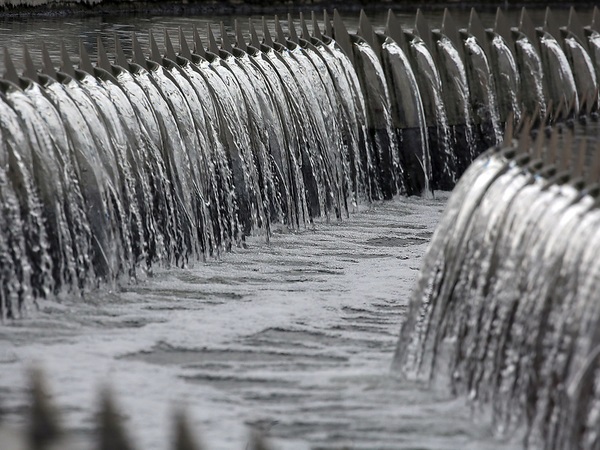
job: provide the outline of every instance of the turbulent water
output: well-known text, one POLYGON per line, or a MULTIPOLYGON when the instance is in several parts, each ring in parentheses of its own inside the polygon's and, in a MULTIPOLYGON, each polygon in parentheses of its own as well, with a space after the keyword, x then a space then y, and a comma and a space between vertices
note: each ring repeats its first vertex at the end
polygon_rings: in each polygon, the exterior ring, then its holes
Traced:
MULTIPOLYGON (((524 154, 489 152, 468 169, 454 191, 427 253, 407 318, 403 325, 396 355, 396 366, 410 378, 434 380, 450 384, 455 392, 466 394, 477 403, 490 404, 494 423, 504 433, 523 433, 522 446, 529 448, 598 448, 598 364, 596 238, 598 232, 597 173, 590 162, 597 149, 597 136, 589 147, 583 141, 576 151, 567 132, 560 139, 555 135, 541 157, 524 154)), ((579 131, 598 132, 595 124, 579 131)))
MULTIPOLYGON (((232 49, 224 39, 220 51, 209 28, 200 37, 181 21, 202 55, 192 56, 181 40, 181 56, 177 56, 168 37, 143 41, 154 62, 146 61, 130 29, 147 29, 147 24, 100 26, 99 47, 110 41, 121 69, 109 66, 99 50, 99 69, 92 69, 83 50, 79 64, 86 72, 74 72, 65 56, 59 76, 45 61, 46 75, 38 77, 25 57, 26 72, 41 83, 2 84, 0 123, 3 168, 0 173, 2 285, 0 300, 3 319, 19 319, 2 326, 0 391, 10 423, 21 424, 25 404, 26 368, 38 363, 48 373, 68 427, 81 442, 90 438, 96 404, 93 395, 99 384, 109 383, 118 395, 129 429, 142 448, 166 448, 168 408, 185 407, 210 448, 243 448, 248 428, 259 429, 281 448, 450 448, 510 446, 515 443, 496 440, 484 409, 479 425, 467 400, 453 400, 448 390, 401 380, 390 373, 391 356, 423 252, 445 203, 445 195, 430 199, 429 187, 450 189, 477 152, 499 140, 507 109, 520 95, 523 109, 545 111, 548 90, 557 104, 566 105, 575 92, 597 96, 592 60, 573 41, 564 53, 554 39, 544 39, 542 57, 524 35, 518 38, 515 63, 501 38, 490 61, 473 35, 464 41, 470 58, 464 65, 449 39, 440 38, 435 51, 427 35, 396 44, 379 34, 384 47, 372 48, 363 22, 362 37, 352 36, 348 59, 334 41, 302 41, 254 42, 247 53, 232 49), (490 77, 496 63, 521 70, 498 85, 515 89, 507 99, 497 94, 490 77), (120 52, 120 41, 138 65, 130 64, 120 52), (402 88, 410 88, 414 97, 401 101, 402 88), (422 194, 423 198, 397 198, 406 192, 422 194), (569 63, 588 69, 574 76, 569 63), (62 301, 43 300, 55 294, 62 301), (209 41, 206 54, 200 40, 209 41)), ((413 356, 417 365, 438 364, 436 343, 413 356)), ((7 78, 17 81, 7 56, 7 78)), ((81 49, 90 46, 88 33, 81 49)))
POLYGON ((207 449, 243 449, 251 428, 263 429, 276 448, 372 448, 409 449, 502 448, 503 444, 493 440, 488 425, 474 423, 471 409, 463 398, 456 400, 446 392, 403 381, 390 373, 391 357, 411 290, 421 264, 420 260, 447 200, 445 195, 433 200, 400 199, 366 208, 340 224, 318 224, 312 229, 296 233, 276 233, 268 244, 258 237, 216 261, 185 269, 159 271, 154 277, 117 293, 96 293, 83 304, 79 300, 43 303, 40 311, 33 311, 16 325, 0 328, 0 391, 7 421, 20 424, 26 403, 27 369, 35 364, 43 368, 65 424, 84 441, 93 428, 99 389, 107 384, 113 389, 124 414, 126 427, 141 449, 167 449, 171 410, 183 405, 207 449))

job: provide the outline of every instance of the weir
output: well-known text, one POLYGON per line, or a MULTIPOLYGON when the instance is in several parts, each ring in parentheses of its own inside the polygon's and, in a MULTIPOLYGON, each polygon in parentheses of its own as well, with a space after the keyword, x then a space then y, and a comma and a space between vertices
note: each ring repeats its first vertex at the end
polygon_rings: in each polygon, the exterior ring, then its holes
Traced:
POLYGON ((450 384, 455 392, 466 395, 476 403, 491 404, 494 424, 502 435, 518 432, 525 447, 544 448, 596 448, 600 442, 598 375, 600 342, 598 333, 597 264, 599 154, 596 146, 574 144, 568 132, 561 136, 555 129, 548 141, 542 131, 534 143, 510 141, 485 153, 474 162, 457 185, 430 245, 407 319, 403 325, 395 357, 395 367, 407 376, 450 384))
POLYGON ((293 229, 306 226, 316 219, 341 220, 360 203, 389 198, 398 194, 423 195, 434 189, 451 189, 466 167, 484 149, 497 143, 505 121, 534 114, 544 123, 596 113, 598 102, 595 10, 589 27, 583 28, 574 10, 564 28, 558 27, 548 9, 544 26, 535 30, 524 9, 519 26, 510 30, 499 9, 494 29, 485 30, 474 10, 465 29, 459 29, 446 9, 441 29, 432 29, 421 12, 417 12, 414 29, 404 29, 390 10, 385 32, 376 32, 363 11, 356 34, 350 34, 336 10, 332 20, 325 14, 323 32, 313 14, 312 32, 302 16, 299 31, 290 15, 285 28, 276 16, 273 37, 264 18, 261 41, 252 22, 247 36, 237 27, 233 41, 222 24, 219 45, 209 26, 206 46, 195 29, 192 47, 180 29, 178 54, 166 31, 162 51, 150 32, 148 57, 134 34, 126 44, 131 58, 126 57, 118 37, 110 58, 99 38, 95 66, 81 44, 77 69, 63 46, 59 69, 43 46, 41 68, 34 63, 26 46, 23 53, 25 70, 19 76, 7 50, 2 88, 3 190, 1 304, 2 318, 17 317, 22 305, 52 294, 91 289, 98 283, 115 283, 120 277, 140 277, 155 264, 184 265, 241 244, 248 234, 270 234, 275 224, 293 229))
MULTIPOLYGON (((406 379, 444 384, 478 405, 490 405, 496 433, 515 436, 526 447, 591 449, 600 446, 599 347, 596 268, 600 152, 575 138, 598 116, 600 61, 600 12, 570 13, 562 24, 548 8, 537 27, 525 8, 513 24, 499 8, 492 27, 486 28, 475 9, 462 24, 446 9, 438 25, 417 10, 413 25, 389 11, 384 22, 374 23, 361 11, 356 33, 337 11, 322 16, 250 19, 248 25, 211 24, 204 29, 180 27, 177 33, 154 29, 142 40, 140 33, 98 39, 91 59, 88 43, 80 42, 79 55, 41 45, 41 58, 24 45, 20 68, 13 50, 4 50, 4 77, 0 82, 0 311, 3 324, 12 324, 42 299, 83 298, 150 278, 157 267, 186 268, 257 240, 269 240, 275 232, 313 229, 315 222, 340 223, 365 204, 391 205, 396 197, 414 197, 439 211, 446 194, 435 204, 438 191, 455 189, 429 248, 407 316, 398 301, 340 308, 349 318, 351 332, 333 337, 298 320, 293 331, 273 324, 268 307, 250 312, 226 308, 226 316, 238 314, 237 323, 258 322, 222 341, 198 349, 189 344, 200 335, 222 334, 231 323, 209 313, 200 333, 196 328, 204 309, 187 322, 171 314, 167 327, 181 327, 181 334, 170 340, 151 329, 149 341, 118 352, 97 346, 116 360, 180 366, 176 381, 219 383, 230 386, 265 383, 250 395, 295 403, 307 393, 300 372, 315 364, 314 378, 322 378, 323 364, 344 365, 350 357, 323 351, 333 341, 353 355, 381 344, 382 320, 404 317, 393 366, 406 379), (262 357, 286 375, 269 377, 251 365, 262 357), (302 346, 285 341, 297 333, 302 346), (519 129, 520 141, 512 140, 512 129, 519 129)), ((377 236, 352 230, 369 248, 367 259, 378 255, 371 247, 411 247, 392 256, 402 260, 431 235, 423 224, 397 224, 415 199, 406 198, 390 214, 395 226, 415 236, 377 236)), ((373 411, 393 393, 377 386, 379 400, 352 403, 351 409, 373 411)), ((325 250, 337 264, 358 264, 353 255, 332 245, 325 250)), ((382 443, 397 435, 372 421, 364 428, 382 443)), ((313 398, 326 397, 341 384, 313 384, 313 398)), ((305 411, 300 408, 300 420, 281 433, 286 439, 305 428, 305 411)), ((223 296, 240 300, 247 293, 233 289, 223 296)), ((239 271, 242 282, 253 280, 250 267, 239 271)), ((325 330, 346 330, 347 323, 325 324, 325 330)), ((212 283, 223 283, 220 268, 213 269, 212 283)), ((299 281, 282 269, 283 284, 299 281)), ((170 305, 144 304, 142 308, 174 308, 170 305)), ((294 268, 287 256, 274 261, 294 268)), ((341 430, 346 422, 324 424, 341 430)), ((337 408, 337 393, 326 399, 337 408)), ((364 230, 375 223, 363 218, 364 230)), ((3 356, 0 364, 15 364, 3 356)))

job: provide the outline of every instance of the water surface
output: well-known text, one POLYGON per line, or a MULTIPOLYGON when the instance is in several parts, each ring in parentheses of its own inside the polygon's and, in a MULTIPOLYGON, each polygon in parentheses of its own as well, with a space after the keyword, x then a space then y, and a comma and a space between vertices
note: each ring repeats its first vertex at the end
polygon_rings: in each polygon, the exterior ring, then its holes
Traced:
POLYGON ((410 294, 420 267, 420 260, 446 201, 447 193, 434 199, 402 198, 369 207, 340 223, 320 223, 299 233, 277 232, 267 245, 261 237, 249 238, 246 248, 238 248, 218 259, 187 269, 160 270, 146 281, 123 287, 122 292, 97 292, 82 301, 44 302, 40 311, 30 311, 28 318, 0 327, 0 392, 10 423, 20 424, 26 403, 26 368, 39 364, 48 375, 56 403, 63 409, 62 420, 85 441, 93 429, 99 387, 108 384, 115 393, 130 432, 141 449, 167 449, 171 410, 184 406, 207 448, 224 449, 244 448, 251 427, 264 431, 277 449, 323 448, 408 449, 505 448, 485 421, 478 424, 466 400, 453 398, 447 391, 405 382, 390 371, 391 360, 410 294))
MULTIPOLYGON (((363 208, 341 223, 321 223, 297 233, 279 230, 267 244, 262 236, 248 239, 245 247, 186 269, 156 269, 153 275, 113 292, 103 288, 83 298, 41 302, 40 310, 30 310, 24 319, 0 325, 0 397, 9 422, 20 427, 28 399, 26 370, 36 364, 45 370, 66 426, 85 442, 92 434, 99 387, 108 384, 116 394, 129 430, 140 449, 167 449, 171 411, 184 406, 207 447, 221 449, 244 448, 250 428, 261 429, 278 449, 348 448, 397 449, 515 448, 513 443, 496 439, 484 411, 473 411, 465 398, 454 399, 445 386, 415 385, 390 372, 394 348, 423 254, 445 204, 447 194, 432 199, 404 198, 363 208)), ((131 31, 140 31, 143 43, 148 29, 154 29, 160 46, 164 26, 175 36, 179 25, 189 37, 195 24, 206 38, 206 24, 223 20, 231 28, 231 17, 78 18, 54 20, 4 20, 0 36, 19 66, 22 43, 27 43, 38 62, 40 42, 45 41, 56 62, 62 39, 74 56, 80 38, 93 55, 98 34, 110 49, 114 33, 121 35, 127 52, 131 31)), ((413 16, 402 16, 406 24, 412 24, 413 16)), ((375 20, 381 28, 383 15, 375 20)))

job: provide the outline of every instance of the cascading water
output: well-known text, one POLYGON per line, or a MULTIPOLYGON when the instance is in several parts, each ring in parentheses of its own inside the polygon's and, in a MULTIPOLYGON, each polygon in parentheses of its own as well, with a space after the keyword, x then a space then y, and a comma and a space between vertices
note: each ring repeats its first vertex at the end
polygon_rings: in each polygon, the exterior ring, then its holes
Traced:
POLYGON ((46 161, 46 168, 52 172, 42 174, 46 183, 52 181, 58 184, 58 189, 52 185, 45 193, 51 196, 54 191, 61 196, 46 199, 48 208, 58 208, 53 214, 57 222, 47 225, 53 229, 53 237, 62 243, 61 253, 55 255, 54 278, 57 283, 57 290, 72 285, 84 288, 94 277, 92 270, 92 263, 89 258, 92 241, 90 225, 87 221, 78 172, 72 158, 72 151, 67 132, 57 111, 43 94, 39 84, 27 82, 23 91, 24 97, 19 91, 15 91, 6 99, 11 101, 16 111, 20 113, 26 127, 35 127, 36 132, 29 136, 40 136, 36 148, 41 148, 41 155, 46 161), (46 141, 48 134, 54 138, 50 142, 46 141), (56 155, 56 159, 52 159, 51 155, 56 155))
POLYGON ((524 111, 537 111, 541 117, 546 116, 547 100, 544 90, 543 79, 544 76, 541 59, 537 51, 528 38, 521 34, 515 41, 515 54, 521 77, 521 93, 520 95, 524 111))
MULTIPOLYGON (((27 136, 21 127, 19 118, 16 113, 3 98, 1 104, 2 110, 0 126, 2 131, 4 169, 6 173, 6 203, 7 217, 5 235, 7 242, 5 258, 11 260, 7 265, 8 270, 4 273, 3 288, 5 299, 3 304, 16 307, 33 296, 45 295, 52 290, 51 263, 47 233, 43 220, 44 207, 34 183, 35 164, 32 147, 27 136)), ((11 91, 13 86, 7 86, 11 91)), ((7 316, 4 310, 2 316, 7 316)), ((41 176, 40 170, 37 175, 41 176)))
POLYGON ((500 120, 503 124, 507 121, 510 114, 512 113, 515 121, 519 122, 521 118, 521 103, 519 99, 520 91, 520 77, 515 58, 503 37, 495 33, 490 43, 490 57, 491 67, 494 72, 494 79, 497 91, 500 120))
MULTIPOLYGON (((323 165, 324 161, 320 151, 325 143, 323 136, 320 142, 315 135, 317 131, 310 127, 297 126, 296 130, 298 134, 298 143, 300 152, 297 157, 301 163, 310 217, 315 217, 321 215, 328 216, 327 208, 329 196, 328 191, 331 180, 328 172, 323 165)), ((291 106, 289 110, 294 116, 294 121, 301 124, 305 119, 312 120, 313 124, 320 123, 315 116, 318 112, 307 110, 310 97, 302 96, 300 92, 300 87, 296 84, 294 76, 290 68, 286 63, 283 56, 275 50, 272 46, 262 45, 263 55, 264 60, 280 78, 291 106), (302 116, 306 110, 307 117, 302 116)), ((291 65, 297 66, 297 62, 289 57, 291 65)), ((323 129, 319 129, 321 136, 323 135, 323 129)), ((283 51, 283 47, 278 48, 283 51)))
POLYGON ((298 211, 295 211, 294 200, 290 195, 290 186, 294 179, 289 167, 288 156, 283 153, 286 147, 281 119, 273 102, 269 95, 269 87, 259 69, 251 62, 250 57, 246 52, 232 49, 235 64, 229 59, 228 67, 240 84, 241 90, 249 112, 249 125, 252 130, 252 145, 256 150, 256 159, 261 168, 262 178, 262 191, 266 193, 265 198, 272 202, 266 206, 266 220, 299 225, 298 216, 298 211))
POLYGON ((204 220, 208 220, 202 239, 205 257, 212 251, 218 252, 220 248, 230 248, 232 239, 236 236, 238 225, 232 193, 234 189, 231 173, 225 148, 220 136, 212 123, 211 117, 219 117, 218 110, 213 100, 213 95, 207 82, 200 74, 193 69, 193 65, 189 60, 172 55, 167 64, 170 68, 173 79, 180 87, 190 109, 193 122, 198 134, 199 147, 192 147, 190 157, 197 153, 197 164, 198 178, 195 184, 196 189, 200 189, 202 204, 198 206, 202 209, 202 216, 204 220))
POLYGON ((494 80, 486 54, 483 49, 474 36, 467 36, 464 41, 465 51, 470 57, 466 59, 468 63, 466 66, 470 88, 471 102, 478 123, 480 124, 481 134, 480 142, 484 143, 484 148, 490 147, 496 144, 500 141, 502 133, 501 126, 496 97, 496 89, 494 85, 494 80))
MULTIPOLYGON (((367 181, 366 168, 365 169, 367 155, 372 155, 371 140, 368 135, 368 130, 365 101, 360 88, 360 82, 348 59, 333 39, 329 39, 327 44, 322 40, 313 38, 312 42, 323 61, 324 67, 318 62, 322 74, 325 67, 330 73, 330 80, 335 86, 336 100, 344 110, 343 114, 339 114, 339 119, 344 125, 345 134, 350 140, 344 144, 348 146, 350 162, 351 186, 354 186, 352 205, 356 206, 360 198, 365 198, 369 200, 376 198, 370 190, 370 185, 367 181)), ((306 32, 304 38, 310 38, 306 32)))
POLYGON ((390 108, 390 97, 382 66, 370 45, 363 39, 357 36, 352 44, 362 90, 365 94, 367 107, 367 116, 372 135, 373 148, 372 161, 367 160, 367 166, 375 169, 379 167, 379 173, 372 173, 369 178, 373 181, 372 192, 376 193, 375 198, 390 198, 397 193, 404 191, 404 174, 400 162, 398 142, 394 131, 390 108))
POLYGON ((402 156, 402 162, 405 172, 407 193, 412 194, 428 191, 431 174, 431 158, 429 152, 427 129, 424 110, 418 85, 408 59, 403 51, 397 43, 388 37, 382 36, 383 41, 381 45, 382 63, 392 96, 392 110, 402 156))
MULTIPOLYGON (((575 80, 566 56, 559 44, 550 34, 544 33, 539 40, 540 44, 540 53, 544 67, 544 73, 548 75, 543 79, 548 86, 546 90, 549 94, 548 101, 552 101, 554 105, 563 105, 563 109, 566 113, 571 106, 579 111, 579 102, 575 80)), ((582 93, 584 96, 588 93, 582 93)))
MULTIPOLYGON (((323 124, 329 139, 330 156, 335 162, 334 167, 336 171, 334 180, 338 187, 338 210, 348 212, 348 199, 355 205, 359 198, 353 197, 350 167, 350 155, 357 152, 359 145, 352 127, 352 114, 346 113, 351 109, 343 107, 340 97, 352 91, 347 87, 340 93, 336 91, 335 83, 325 63, 320 56, 319 50, 307 42, 303 46, 289 40, 287 42, 288 47, 295 50, 291 53, 300 61, 305 58, 310 59, 303 66, 309 68, 310 76, 306 78, 313 87, 315 97, 314 101, 320 103, 323 114, 323 124)), ((283 40, 283 36, 279 39, 283 40)))
POLYGON ((305 180, 302 175, 302 160, 301 134, 296 125, 299 121, 291 119, 294 110, 290 108, 290 94, 285 85, 279 78, 275 69, 265 58, 262 52, 255 47, 247 48, 251 64, 248 68, 249 72, 255 73, 249 67, 257 67, 256 75, 260 74, 264 80, 265 92, 263 97, 267 103, 271 95, 272 105, 265 114, 272 114, 275 120, 269 122, 269 127, 273 127, 271 134, 271 140, 276 164, 282 169, 280 174, 286 194, 286 202, 290 217, 289 223, 296 227, 307 222, 310 216, 308 198, 313 202, 315 198, 308 195, 310 191, 306 184, 312 187, 311 183, 312 177, 305 180))
MULTIPOLYGON (((148 57, 135 36, 115 40, 114 63, 103 48, 113 42, 106 34, 98 41, 97 65, 93 67, 82 44, 77 70, 63 48, 59 72, 43 49, 41 71, 24 50, 25 73, 19 78, 7 52, 5 79, 0 81, 0 304, 2 319, 10 324, 35 302, 74 316, 68 308, 89 308, 80 298, 150 299, 120 335, 121 317, 111 322, 101 341, 120 350, 103 349, 112 361, 176 366, 166 378, 187 394, 190 383, 221 385, 272 409, 251 420, 276 428, 277 437, 320 441, 342 445, 346 424, 366 420, 361 411, 390 411, 391 422, 361 424, 361 442, 396 443, 398 408, 414 390, 402 380, 377 379, 396 338, 381 325, 406 316, 396 290, 381 302, 370 292, 350 306, 339 298, 354 278, 371 267, 393 271, 392 261, 415 261, 446 195, 426 195, 430 189, 457 187, 426 258, 425 269, 403 328, 396 363, 408 375, 450 382, 454 391, 491 406, 497 428, 507 434, 516 429, 530 447, 564 447, 575 441, 590 449, 598 444, 598 308, 593 300, 597 282, 597 186, 566 177, 537 158, 543 146, 536 144, 533 156, 516 155, 515 148, 474 160, 483 148, 498 141, 502 126, 527 123, 535 112, 540 126, 598 110, 598 20, 584 30, 571 15, 564 33, 547 13, 545 28, 533 29, 523 17, 517 30, 511 30, 497 15, 494 30, 485 30, 472 11, 467 30, 458 29, 446 10, 441 29, 432 29, 418 12, 414 30, 404 29, 390 11, 386 26, 372 27, 363 12, 356 35, 349 35, 338 13, 322 35, 314 18, 312 34, 302 18, 300 38, 290 16, 286 25, 264 21, 261 40, 250 21, 250 41, 236 24, 235 45, 221 23, 219 44, 208 26, 206 49, 191 22, 179 29, 179 54, 168 36, 147 39, 148 57), (360 226, 336 223, 369 203, 401 193, 428 197, 382 203, 360 215, 360 226), (312 424, 305 424, 309 407, 296 401, 307 394, 320 400, 312 424), (350 385, 352 413, 331 414, 350 385), (310 299, 305 317, 290 308, 298 292, 310 299), (350 372, 360 363, 373 373, 340 377, 340 364, 350 372), (279 324, 278 307, 294 316, 293 327, 279 324), (233 249, 235 253, 218 262, 189 266, 233 249), (138 325, 147 340, 139 344, 127 334, 138 325), (352 266, 358 267, 332 289, 329 282, 352 266), (177 287, 164 287, 164 272, 176 273, 177 287), (383 363, 367 351, 366 359, 352 359, 367 348, 379 350, 383 363), (323 299, 328 301, 318 326, 311 324, 323 299), (365 255, 339 245, 338 236, 350 237, 342 245, 362 246, 365 255), (378 267, 382 249, 398 251, 378 267), (39 300, 45 297, 65 298, 64 304, 39 300), (386 211, 384 231, 375 212, 386 211), (193 34, 194 52, 189 49, 185 33, 193 34), (320 234, 324 227, 336 238, 320 234)), ((25 330, 14 359, 0 357, 0 364, 16 367, 31 335, 25 330)), ((581 159, 549 151, 546 161, 582 167, 581 159)), ((383 274, 375 283, 387 286, 397 276, 383 274)), ((462 440, 443 441, 444 448, 460 447, 462 440)), ((416 272, 412 266, 401 275, 410 281, 416 272)))
POLYGON ((233 169, 234 183, 238 200, 238 207, 246 210, 240 209, 241 217, 247 216, 243 223, 243 233, 247 234, 262 227, 268 231, 269 225, 265 208, 266 204, 264 196, 269 194, 263 190, 264 184, 260 182, 266 175, 264 171, 266 162, 264 145, 257 134, 256 123, 252 121, 258 117, 252 117, 253 110, 245 100, 250 94, 243 93, 248 83, 244 78, 245 73, 239 70, 234 58, 231 54, 223 52, 218 58, 215 53, 207 55, 211 70, 215 71, 220 78, 222 84, 216 96, 230 99, 230 105, 224 122, 230 130, 230 137, 235 143, 238 161, 233 163, 233 169), (239 79, 235 76, 237 71, 239 79), (257 143, 255 148, 252 143, 257 143), (243 196, 248 196, 244 201, 243 196))
POLYGON ((594 68, 592 60, 589 54, 574 36, 564 39, 566 56, 570 64, 576 87, 576 93, 580 104, 590 108, 597 104, 598 99, 597 88, 598 85, 596 72, 594 68))
POLYGON ((301 87, 302 110, 305 111, 314 134, 309 137, 316 145, 315 152, 311 156, 313 166, 317 165, 321 167, 321 175, 325 188, 324 192, 325 196, 321 204, 322 211, 327 215, 327 211, 333 210, 337 219, 347 212, 348 183, 349 179, 347 157, 341 134, 342 128, 337 120, 337 114, 342 112, 335 98, 331 98, 328 93, 333 96, 331 82, 328 78, 328 73, 322 74, 326 81, 322 79, 308 54, 312 53, 311 49, 304 50, 297 44, 289 42, 291 49, 281 48, 282 57, 297 85, 301 87))
POLYGON ((589 56, 593 63, 593 65, 597 78, 600 71, 600 33, 593 30, 588 30, 589 32, 588 40, 587 41, 589 45, 589 56))
POLYGON ((427 45, 433 45, 422 18, 417 20, 422 38, 401 29, 390 12, 387 27, 394 38, 374 32, 365 15, 361 16, 360 36, 349 36, 338 16, 333 21, 340 45, 317 29, 312 37, 302 21, 303 38, 299 39, 289 17, 289 40, 276 19, 277 42, 272 40, 265 22, 262 44, 251 25, 251 45, 246 45, 239 30, 235 49, 222 28, 222 48, 208 29, 209 49, 205 49, 195 31, 193 55, 180 31, 180 55, 175 54, 169 35, 165 34, 166 55, 162 56, 152 34, 149 40, 152 58, 147 60, 135 36, 131 41, 133 62, 128 61, 116 40, 116 64, 111 65, 100 42, 97 68, 92 66, 82 46, 80 68, 74 70, 64 49, 59 73, 45 52, 42 73, 37 72, 28 52, 24 52, 27 79, 18 77, 9 60, 3 98, 7 167, 7 218, 19 211, 23 232, 6 234, 16 242, 11 264, 23 286, 11 291, 4 316, 14 316, 22 299, 92 287, 95 279, 114 283, 124 274, 137 279, 156 262, 179 265, 216 254, 241 243, 248 234, 270 234, 273 223, 296 229, 318 217, 339 219, 348 214, 349 206, 402 193, 417 194, 432 188, 449 187, 478 153, 478 148, 499 139, 501 121, 507 120, 512 106, 517 117, 527 111, 545 115, 547 91, 553 101, 576 112, 579 102, 589 108, 596 80, 592 59, 577 41, 575 28, 566 38, 567 56, 548 32, 541 36, 542 59, 528 36, 521 34, 515 42, 516 62, 504 38, 489 33, 493 51, 477 42, 485 37, 472 13, 471 24, 478 37, 458 31, 446 13, 442 32, 435 32, 435 59, 427 45), (482 133, 474 133, 473 123, 480 122, 482 133), (26 187, 14 187, 20 178, 26 187), (497 89, 508 91, 498 98, 497 89))
MULTIPOLYGON (((23 235, 11 237, 11 265, 20 275, 7 271, 3 316, 15 316, 26 299, 46 296, 66 285, 84 288, 84 281, 95 276, 110 282, 124 272, 134 277, 138 268, 159 261, 184 265, 190 258, 206 257, 260 229, 269 234, 271 220, 297 227, 313 217, 346 214, 350 180, 348 153, 359 154, 359 139, 348 131, 363 116, 362 101, 341 103, 338 98, 357 99, 357 92, 342 92, 349 84, 333 84, 321 58, 311 49, 269 50, 251 56, 239 49, 237 55, 205 53, 210 63, 200 56, 177 57, 167 43, 167 58, 161 58, 151 36, 154 61, 145 60, 134 39, 134 65, 120 59, 121 68, 101 61, 102 69, 85 66, 86 55, 82 56, 84 70, 73 71, 67 61, 59 74, 46 66, 50 76, 39 76, 44 85, 28 80, 24 91, 13 84, 4 84, 3 121, 7 161, 11 161, 7 180, 26 184, 5 189, 6 205, 25 222, 23 235), (284 95, 277 107, 269 89, 279 78, 284 95), (268 117, 277 117, 270 128, 258 127, 268 117), (316 179, 316 192, 303 188, 316 179), (277 76, 267 86, 269 71, 277 76), (293 109, 287 101, 301 102, 293 109)), ((349 66, 336 64, 335 71, 346 71, 349 66)))
POLYGON ((448 121, 445 107, 442 97, 442 84, 439 73, 429 50, 422 39, 416 36, 409 42, 410 50, 415 65, 421 93, 428 123, 429 133, 428 139, 432 148, 432 164, 433 172, 432 189, 449 189, 456 181, 456 155, 451 151, 448 121))
POLYGON ((470 93, 465 66, 456 47, 448 37, 440 35, 436 43, 437 56, 440 62, 440 68, 443 84, 443 91, 449 123, 453 129, 453 140, 457 148, 455 152, 457 156, 457 165, 464 171, 477 155, 476 143, 474 129, 474 120, 472 116, 470 101, 470 93))
POLYGON ((153 83, 149 72, 141 66, 122 61, 121 64, 131 70, 131 72, 122 68, 114 68, 117 81, 127 96, 135 115, 133 129, 139 128, 137 147, 145 150, 147 157, 140 169, 149 177, 153 201, 153 213, 156 218, 161 237, 163 253, 156 253, 159 260, 178 265, 184 264, 189 248, 189 237, 191 226, 190 199, 191 187, 188 179, 181 179, 178 171, 179 157, 173 150, 181 147, 183 143, 173 116, 166 101, 153 83))
POLYGON ((475 162, 457 185, 431 243, 407 320, 403 325, 394 364, 409 376, 449 381, 454 390, 468 394, 471 399, 492 405, 494 423, 501 433, 520 432, 525 446, 549 448, 596 448, 599 442, 597 404, 598 333, 596 299, 590 290, 597 283, 590 258, 595 251, 598 220, 596 168, 590 168, 582 179, 585 155, 557 155, 557 148, 571 145, 555 136, 544 154, 539 141, 530 155, 514 145, 502 150, 491 150, 475 162))

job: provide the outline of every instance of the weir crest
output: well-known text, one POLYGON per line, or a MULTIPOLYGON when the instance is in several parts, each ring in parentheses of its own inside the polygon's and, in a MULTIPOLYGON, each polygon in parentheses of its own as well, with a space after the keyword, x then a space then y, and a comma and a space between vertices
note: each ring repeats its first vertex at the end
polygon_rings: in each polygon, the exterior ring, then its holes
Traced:
POLYGON ((376 31, 362 12, 357 34, 349 34, 338 12, 324 18, 323 31, 314 16, 311 26, 301 17, 298 30, 290 15, 285 25, 276 17, 273 23, 263 19, 261 34, 251 22, 248 37, 238 28, 231 37, 222 24, 219 41, 209 26, 206 44, 193 29, 193 46, 179 30, 179 54, 166 31, 162 50, 150 32, 146 54, 134 33, 129 40, 114 39, 110 56, 99 38, 94 65, 82 44, 77 69, 63 47, 59 69, 43 45, 41 67, 35 66, 26 47, 23 52, 24 70, 21 75, 5 50, 5 78, 0 81, 1 199, 4 212, 0 220, 0 304, 3 318, 15 317, 35 299, 67 291, 85 291, 100 283, 115 283, 123 277, 140 278, 153 264, 184 265, 242 244, 248 234, 270 234, 275 224, 293 229, 309 225, 314 219, 341 220, 359 203, 405 195, 421 195, 437 189, 451 189, 472 160, 489 146, 497 144, 506 122, 534 115, 538 124, 596 114, 598 99, 595 20, 589 28, 578 27, 574 9, 566 27, 557 27, 549 11, 542 28, 533 28, 524 9, 519 25, 511 30, 499 9, 495 28, 486 30, 473 10, 467 27, 459 30, 447 10, 441 28, 433 30, 419 11, 413 29, 404 29, 390 10, 385 33, 376 31))

